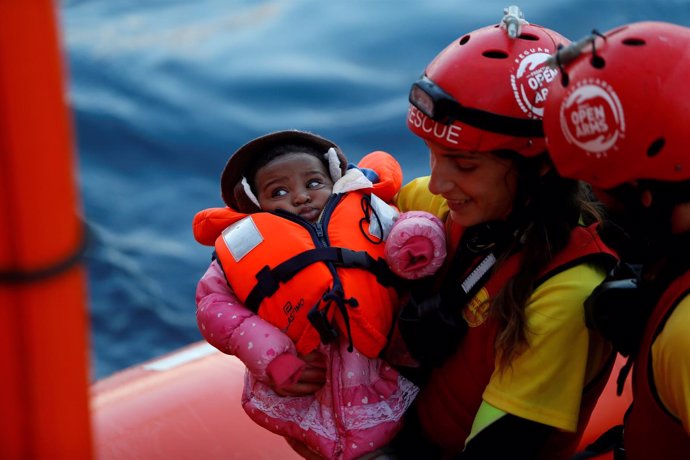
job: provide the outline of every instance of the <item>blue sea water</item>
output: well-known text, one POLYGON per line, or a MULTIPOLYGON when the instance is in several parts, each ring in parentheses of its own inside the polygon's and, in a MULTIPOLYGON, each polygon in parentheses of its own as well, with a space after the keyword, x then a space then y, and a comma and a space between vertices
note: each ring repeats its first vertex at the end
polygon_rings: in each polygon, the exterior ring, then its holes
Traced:
MULTIPOLYGON (((196 211, 221 204, 218 177, 229 155, 245 141, 270 131, 289 128, 310 130, 336 141, 354 162, 370 151, 380 149, 393 153, 402 164, 406 180, 428 172, 427 155, 420 140, 406 131, 407 90, 433 56, 461 34, 499 21, 508 2, 457 0, 147 0, 62 0, 59 12, 69 81, 69 100, 73 111, 83 210, 94 237, 86 259, 88 264, 93 378, 98 378, 201 339, 195 320, 194 286, 209 264, 211 250, 194 242, 190 224, 196 211)), ((690 0, 523 0, 519 4, 528 21, 550 27, 575 40, 595 29, 602 31, 632 21, 661 20, 690 26, 690 0)))

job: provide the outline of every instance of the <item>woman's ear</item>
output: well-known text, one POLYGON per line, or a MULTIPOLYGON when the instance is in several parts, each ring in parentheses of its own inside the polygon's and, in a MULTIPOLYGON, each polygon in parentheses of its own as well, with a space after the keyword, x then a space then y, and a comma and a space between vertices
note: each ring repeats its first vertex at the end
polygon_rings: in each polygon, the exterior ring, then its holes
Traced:
POLYGON ((683 233, 690 230, 690 202, 685 202, 675 205, 672 216, 672 233, 683 233))
POLYGON ((551 161, 547 160, 548 161, 543 161, 539 169, 539 177, 541 178, 543 177, 550 172, 554 170, 553 163, 552 165, 551 161))
POLYGON ((653 193, 648 189, 643 189, 640 194, 640 197, 641 203, 643 207, 648 208, 652 205, 653 199, 653 193))

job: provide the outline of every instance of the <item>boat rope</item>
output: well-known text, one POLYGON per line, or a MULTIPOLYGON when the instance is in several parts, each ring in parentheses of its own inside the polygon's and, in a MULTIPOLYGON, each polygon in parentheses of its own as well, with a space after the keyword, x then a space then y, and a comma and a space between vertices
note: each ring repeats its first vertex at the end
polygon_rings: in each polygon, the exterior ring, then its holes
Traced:
POLYGON ((27 270, 18 268, 0 269, 0 285, 11 284, 27 284, 39 282, 62 274, 70 270, 77 265, 83 260, 89 245, 89 232, 86 225, 82 220, 83 226, 82 237, 77 247, 64 258, 54 263, 41 267, 27 270))

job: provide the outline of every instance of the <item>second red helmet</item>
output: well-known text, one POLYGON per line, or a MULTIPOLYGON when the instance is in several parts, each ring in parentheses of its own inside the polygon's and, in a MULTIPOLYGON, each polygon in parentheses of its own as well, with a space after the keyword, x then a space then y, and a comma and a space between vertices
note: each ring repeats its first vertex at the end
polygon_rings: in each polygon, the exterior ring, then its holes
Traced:
POLYGON ((662 22, 638 22, 614 29, 600 36, 592 36, 581 49, 564 50, 565 62, 560 62, 565 81, 558 80, 551 85, 545 109, 544 122, 548 150, 560 175, 586 181, 598 188, 607 189, 629 182, 643 179, 676 182, 690 179, 690 131, 688 127, 690 120, 690 28, 662 22))

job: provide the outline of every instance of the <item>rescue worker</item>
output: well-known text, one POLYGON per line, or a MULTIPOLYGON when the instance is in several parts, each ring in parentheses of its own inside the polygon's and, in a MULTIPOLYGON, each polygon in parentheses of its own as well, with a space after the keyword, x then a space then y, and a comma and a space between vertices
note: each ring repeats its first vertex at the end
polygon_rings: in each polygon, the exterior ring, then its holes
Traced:
POLYGON ((615 255, 597 235, 598 211, 583 183, 557 176, 546 153, 541 120, 549 82, 558 78, 558 72, 545 64, 549 56, 569 40, 549 29, 528 23, 517 8, 508 8, 502 22, 461 35, 430 62, 420 79, 412 85, 407 123, 412 132, 422 139, 430 152, 431 177, 416 179, 401 190, 397 203, 401 210, 424 209, 445 219, 451 257, 435 287, 442 295, 418 298, 403 308, 400 324, 411 352, 433 368, 394 443, 401 458, 437 458, 486 459, 492 458, 567 459, 574 452, 593 407, 607 379, 613 355, 609 345, 595 332, 586 329, 582 304, 616 261, 615 255), (449 340, 435 351, 419 342, 430 316, 425 304, 432 301, 443 314, 442 323, 453 317, 458 322, 455 345, 449 340))
POLYGON ((630 284, 614 280, 597 290, 591 300, 593 325, 621 344, 620 349, 634 360, 632 379, 633 405, 625 418, 623 447, 628 460, 690 458, 690 233, 690 84, 690 28, 659 22, 640 22, 621 26, 603 34, 595 33, 555 54, 551 60, 562 76, 550 85, 544 118, 547 146, 553 162, 561 176, 588 181, 602 200, 611 205, 612 216, 621 224, 631 240, 623 246, 625 259, 642 266, 641 277, 630 284))

